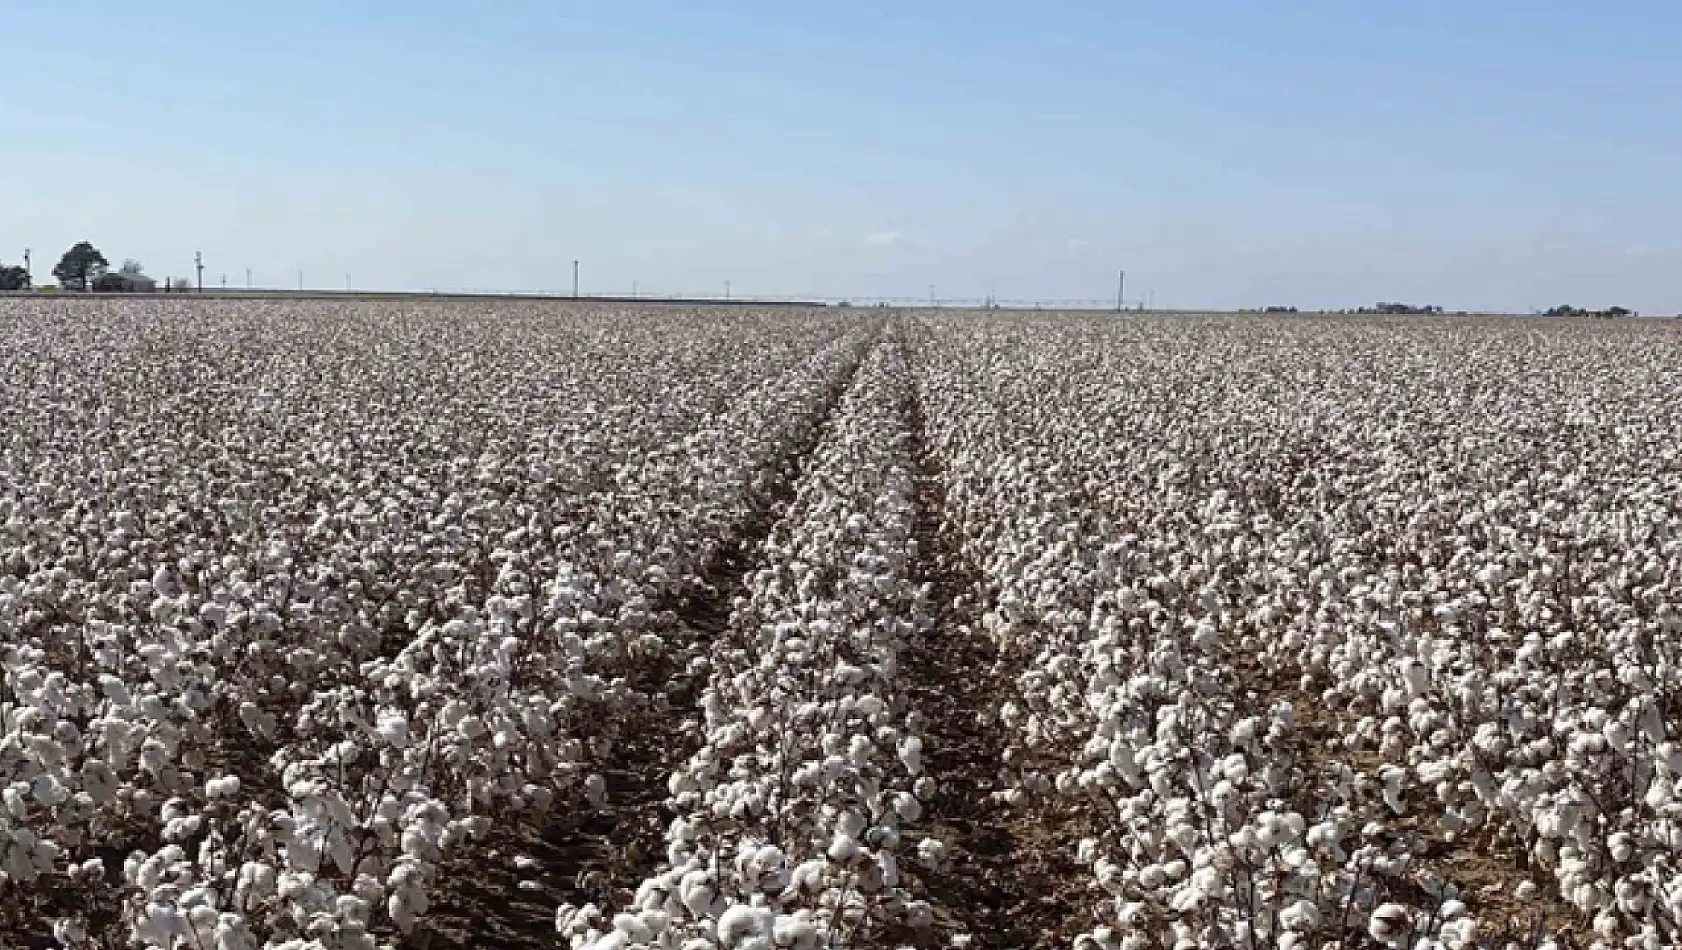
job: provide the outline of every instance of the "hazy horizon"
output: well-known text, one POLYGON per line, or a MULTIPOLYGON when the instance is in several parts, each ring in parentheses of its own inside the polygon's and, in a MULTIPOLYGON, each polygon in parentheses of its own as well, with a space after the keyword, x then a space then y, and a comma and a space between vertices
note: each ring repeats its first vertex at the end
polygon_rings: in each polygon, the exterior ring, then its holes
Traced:
POLYGON ((1 127, 0 262, 17 263, 28 245, 39 281, 74 241, 92 240, 114 263, 137 257, 155 277, 190 276, 194 250, 205 252, 205 282, 292 287, 300 269, 311 286, 404 289, 568 290, 577 258, 584 292, 698 293, 777 296, 924 298, 1111 299, 1122 267, 1130 299, 1183 308, 1354 307, 1386 300, 1518 313, 1562 303, 1682 312, 1682 189, 1674 173, 1682 153, 1682 65, 1668 49, 1682 10, 1653 3, 1419 3, 1381 10, 1325 0, 1261 7, 1232 0, 1124 11, 1079 4, 854 4, 829 10, 742 2, 707 9, 657 2, 560 13, 535 3, 500 4, 494 14, 434 2, 358 4, 353 11, 315 0, 262 11, 165 0, 145 9, 82 7, 73 21, 43 6, 8 5, 0 56, 7 120, 1 127))

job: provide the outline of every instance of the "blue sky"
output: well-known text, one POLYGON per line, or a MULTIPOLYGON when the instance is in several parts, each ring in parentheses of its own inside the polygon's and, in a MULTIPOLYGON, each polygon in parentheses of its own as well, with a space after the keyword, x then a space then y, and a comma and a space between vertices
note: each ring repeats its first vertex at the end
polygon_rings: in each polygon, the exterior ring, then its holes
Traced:
POLYGON ((993 3, 720 3, 360 2, 79 4, 69 20, 57 4, 0 1, 0 261, 33 246, 38 277, 70 243, 84 238, 159 275, 189 274, 193 250, 205 251, 208 281, 291 283, 388 288, 565 289, 579 257, 584 290, 747 294, 911 297, 1104 298, 1126 267, 1129 293, 1169 306, 1353 305, 1393 299, 1520 310, 1566 302, 1674 313, 1682 308, 1682 12, 1674 2, 1371 2, 993 3))

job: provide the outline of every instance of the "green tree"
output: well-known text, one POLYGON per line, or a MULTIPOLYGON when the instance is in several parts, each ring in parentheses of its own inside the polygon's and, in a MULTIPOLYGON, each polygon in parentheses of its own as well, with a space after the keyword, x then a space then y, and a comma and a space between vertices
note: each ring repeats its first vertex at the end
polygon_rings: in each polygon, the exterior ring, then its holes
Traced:
POLYGON ((102 253, 84 240, 68 250, 54 269, 53 274, 65 288, 87 291, 91 280, 104 274, 109 267, 109 263, 102 253))
POLYGON ((29 276, 26 270, 21 266, 0 264, 0 291, 16 291, 29 289, 29 276))

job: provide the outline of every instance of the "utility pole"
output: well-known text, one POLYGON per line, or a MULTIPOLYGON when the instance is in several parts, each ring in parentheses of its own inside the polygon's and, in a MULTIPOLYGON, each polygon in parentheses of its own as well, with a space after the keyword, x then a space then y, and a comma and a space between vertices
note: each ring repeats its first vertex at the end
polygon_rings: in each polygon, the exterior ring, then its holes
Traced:
POLYGON ((576 258, 573 263, 572 297, 576 299, 579 295, 579 262, 576 258))
POLYGON ((298 289, 301 293, 304 288, 304 278, 303 269, 298 269, 298 289))
POLYGON ((928 292, 930 305, 931 307, 936 306, 935 286, 930 283, 928 292))
POLYGON ((1121 312, 1123 308, 1125 277, 1125 270, 1119 271, 1118 282, 1118 286, 1116 302, 1116 308, 1117 312, 1121 312))
POLYGON ((351 292, 352 285, 350 273, 345 275, 345 288, 347 293, 351 292))
POLYGON ((1148 292, 1149 302, 1149 309, 1154 311, 1154 288, 1148 292))
POLYGON ((197 274, 196 280, 197 284, 197 291, 202 294, 203 288, 203 273, 204 267, 202 261, 202 252, 195 252, 195 266, 197 274))
POLYGON ((638 295, 638 282, 633 279, 632 296, 635 299, 638 295))
POLYGON ((25 289, 32 289, 32 262, 31 257, 32 251, 30 248, 26 248, 23 256, 26 275, 25 280, 25 289))
POLYGON ((248 266, 245 270, 247 288, 248 290, 252 289, 252 269, 248 266))
POLYGON ((731 282, 727 279, 725 282, 725 300, 729 301, 731 297, 731 282))
POLYGON ((221 277, 221 288, 226 291, 227 287, 227 276, 225 273, 220 275, 221 277))

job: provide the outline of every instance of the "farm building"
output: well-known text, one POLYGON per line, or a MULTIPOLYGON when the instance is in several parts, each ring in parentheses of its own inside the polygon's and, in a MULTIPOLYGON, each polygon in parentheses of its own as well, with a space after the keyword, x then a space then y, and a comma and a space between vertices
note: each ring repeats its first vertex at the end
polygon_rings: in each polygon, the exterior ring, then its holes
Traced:
POLYGON ((140 293, 148 293, 157 291, 157 282, 152 278, 143 274, 117 271, 101 275, 94 283, 94 290, 101 292, 140 293))

